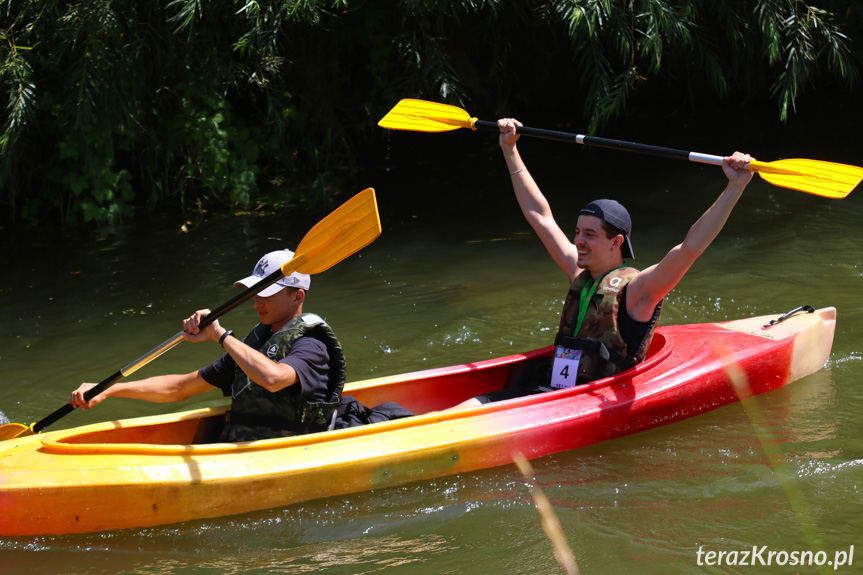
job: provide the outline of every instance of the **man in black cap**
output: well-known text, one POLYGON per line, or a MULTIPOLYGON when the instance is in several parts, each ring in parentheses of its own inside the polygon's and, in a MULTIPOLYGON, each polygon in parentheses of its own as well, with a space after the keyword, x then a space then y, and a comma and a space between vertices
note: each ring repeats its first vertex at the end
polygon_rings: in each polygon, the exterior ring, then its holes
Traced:
POLYGON ((634 258, 631 242, 631 219, 626 209, 616 201, 607 199, 595 200, 582 209, 578 219, 574 240, 570 240, 554 220, 549 204, 530 175, 518 152, 516 127, 523 125, 515 119, 498 120, 500 131, 499 142, 512 178, 515 194, 522 211, 554 260, 572 282, 562 313, 551 366, 519 386, 473 398, 456 406, 460 408, 573 386, 616 374, 643 361, 652 339, 664 298, 677 284, 689 268, 719 233, 752 176, 746 165, 754 158, 738 152, 724 159, 722 168, 729 182, 717 200, 691 228, 683 242, 672 249, 659 263, 640 271, 626 265, 623 258, 634 258))

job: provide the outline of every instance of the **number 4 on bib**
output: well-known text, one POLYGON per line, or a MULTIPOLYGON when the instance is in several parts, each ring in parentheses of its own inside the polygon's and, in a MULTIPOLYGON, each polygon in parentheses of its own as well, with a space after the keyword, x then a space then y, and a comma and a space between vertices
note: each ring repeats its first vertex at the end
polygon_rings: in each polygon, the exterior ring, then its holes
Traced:
POLYGON ((559 389, 572 387, 576 384, 579 364, 581 356, 581 350, 574 350, 565 348, 561 346, 557 346, 555 350, 551 381, 551 387, 559 389))

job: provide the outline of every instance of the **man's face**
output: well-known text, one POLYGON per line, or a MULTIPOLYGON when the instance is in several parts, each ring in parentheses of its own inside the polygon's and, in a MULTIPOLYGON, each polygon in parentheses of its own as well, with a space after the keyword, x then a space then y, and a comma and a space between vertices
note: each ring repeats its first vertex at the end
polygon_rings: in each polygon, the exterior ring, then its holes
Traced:
POLYGON ((289 288, 285 288, 270 297, 255 296, 254 307, 258 313, 262 324, 273 326, 274 329, 279 329, 286 323, 295 317, 298 307, 302 300, 299 294, 302 290, 289 288))
POLYGON ((574 243, 578 252, 578 266, 584 269, 588 269, 607 266, 616 249, 620 244, 620 236, 608 238, 601 219, 595 216, 581 214, 578 219, 574 243))

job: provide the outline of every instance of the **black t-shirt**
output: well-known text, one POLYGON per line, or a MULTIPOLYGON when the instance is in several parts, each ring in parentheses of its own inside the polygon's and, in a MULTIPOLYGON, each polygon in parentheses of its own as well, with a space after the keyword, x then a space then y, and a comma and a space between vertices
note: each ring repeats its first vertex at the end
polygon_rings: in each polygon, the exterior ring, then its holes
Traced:
MULTIPOLYGON (((295 341, 288 355, 279 361, 292 367, 297 373, 300 385, 297 389, 309 402, 326 401, 328 387, 329 357, 325 344, 314 337, 306 336, 295 341)), ((199 370, 199 374, 207 383, 222 390, 224 396, 231 396, 231 387, 234 380, 237 364, 231 356, 226 353, 211 364, 199 370)), ((273 333, 270 326, 259 324, 242 340, 243 342, 258 351, 273 333)))
POLYGON ((650 320, 646 322, 640 322, 631 318, 626 307, 626 296, 628 285, 622 291, 619 302, 618 319, 618 328, 622 339, 627 345, 627 350, 630 355, 634 355, 637 351, 637 347, 641 344, 650 327, 650 320))

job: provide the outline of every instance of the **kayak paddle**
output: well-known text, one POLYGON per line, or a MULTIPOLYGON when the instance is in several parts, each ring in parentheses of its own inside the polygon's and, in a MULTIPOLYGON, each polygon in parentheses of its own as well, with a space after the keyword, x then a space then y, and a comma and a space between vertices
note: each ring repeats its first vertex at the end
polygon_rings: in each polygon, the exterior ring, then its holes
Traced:
MULTIPOLYGON (((808 159, 786 159, 771 162, 753 161, 748 164, 749 172, 756 172, 765 180, 771 184, 827 198, 838 199, 846 197, 863 179, 863 168, 855 166, 808 159)), ((461 128, 480 129, 499 132, 497 122, 482 121, 472 117, 463 109, 449 105, 414 99, 403 99, 377 123, 381 127, 390 129, 427 132, 445 132, 461 128)), ((517 134, 620 150, 722 166, 723 157, 662 147, 570 133, 525 127, 517 127, 517 134)))
MULTIPOLYGON (((315 225, 301 241, 292 260, 282 265, 280 269, 267 276, 207 315, 200 325, 202 329, 280 279, 296 271, 310 275, 322 272, 368 245, 380 235, 381 227, 374 190, 369 188, 356 195, 315 225)), ((183 341, 183 331, 173 337, 121 369, 86 392, 83 398, 88 401, 143 366, 183 341)), ((0 426, 0 441, 35 434, 75 410, 70 404, 66 404, 40 421, 29 426, 13 423, 0 426)))

